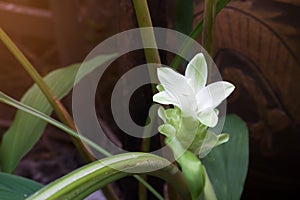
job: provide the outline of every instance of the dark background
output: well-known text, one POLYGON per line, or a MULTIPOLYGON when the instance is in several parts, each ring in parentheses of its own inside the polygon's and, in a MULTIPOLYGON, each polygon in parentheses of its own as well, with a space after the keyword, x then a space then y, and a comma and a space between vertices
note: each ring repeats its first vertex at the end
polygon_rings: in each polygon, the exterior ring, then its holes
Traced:
MULTIPOLYGON (((228 100, 228 112, 238 114, 246 121, 250 131, 250 161, 249 170, 242 199, 289 199, 298 193, 299 186, 300 132, 300 102, 299 98, 300 86, 298 82, 300 78, 300 60, 299 56, 300 48, 300 2, 296 0, 237 0, 231 2, 217 17, 215 28, 214 52, 213 57, 221 72, 224 80, 228 80, 236 85, 236 91, 228 100)), ((0 5, 0 25, 9 34, 24 53, 43 75, 54 69, 73 63, 82 61, 89 51, 99 43, 108 37, 125 30, 137 27, 136 17, 130 0, 112 0, 108 1, 96 0, 49 0, 45 1, 33 0, 1 0, 0 5)), ((43 183, 47 183, 61 176, 83 164, 72 144, 67 136, 52 127, 47 127, 46 131, 39 142, 34 148, 23 160, 17 170, 18 174, 31 178, 43 183)), ((134 66, 145 63, 143 51, 137 51, 121 57, 110 68, 105 75, 96 97, 99 120, 106 124, 111 134, 115 135, 116 142, 121 142, 124 148, 131 150, 139 150, 140 140, 134 139, 124 134, 115 126, 111 117, 109 96, 115 83, 121 75, 134 66)), ((33 82, 5 47, 0 42, 0 90, 15 98, 19 99, 33 82)), ((168 0, 164 1, 148 0, 154 26, 174 28, 174 1, 168 0)), ((146 117, 147 108, 151 103, 151 93, 148 87, 144 87, 137 92, 132 101, 132 116, 137 123, 143 124, 146 117)), ((0 130, 2 134, 11 124, 15 110, 0 104, 0 130)), ((133 180, 129 178, 118 182, 120 189, 128 199, 135 199, 137 193, 134 184, 127 185, 133 180)), ((194 15, 195 23, 199 21, 203 13, 203 0, 194 0, 194 15)), ((168 64, 169 60, 163 51, 162 60, 164 64, 168 64)), ((70 97, 66 97, 63 102, 70 108, 70 97)), ((156 179, 152 179, 160 189, 161 182, 156 179)), ((154 138, 154 146, 159 143, 158 139, 154 138)))

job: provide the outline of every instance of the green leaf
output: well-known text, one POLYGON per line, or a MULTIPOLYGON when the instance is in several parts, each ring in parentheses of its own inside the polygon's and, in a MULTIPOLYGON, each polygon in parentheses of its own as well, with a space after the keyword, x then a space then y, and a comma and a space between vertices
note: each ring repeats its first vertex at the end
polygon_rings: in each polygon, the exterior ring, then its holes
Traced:
MULTIPOLYGON (((1 92, 0 93, 0 102, 4 103, 8 105, 12 106, 38 118, 43 120, 67 133, 71 136, 73 137, 81 140, 94 149, 100 153, 106 156, 111 156, 111 154, 104 149, 82 135, 76 133, 76 132, 60 122, 59 122, 44 114, 30 107, 15 100, 1 92)), ((134 177, 148 188, 158 199, 163 199, 156 190, 139 176, 135 175, 134 177)), ((184 184, 184 180, 180 180, 180 176, 179 178, 173 181, 176 182, 182 182, 180 185, 184 184)))
POLYGON ((230 134, 230 138, 228 142, 213 149, 202 161, 202 162, 206 169, 209 177, 213 186, 218 200, 239 200, 243 190, 244 183, 246 178, 248 167, 249 148, 248 137, 248 130, 245 122, 235 115, 227 115, 223 131, 230 134))
POLYGON ((217 200, 217 198, 212 185, 210 179, 207 174, 207 171, 206 171, 204 166, 203 165, 205 177, 205 184, 199 200, 217 200))
POLYGON ((216 5, 216 9, 217 13, 221 11, 231 0, 218 0, 216 5))
POLYGON ((0 172, 0 199, 3 200, 22 200, 26 198, 34 193, 43 187, 43 185, 36 182, 32 180, 28 179, 22 177, 0 172))
MULTIPOLYGON (((193 0, 176 0, 175 7, 175 30, 187 35, 191 33, 193 29, 193 24, 194 18, 193 13, 194 15, 193 0)), ((183 66, 186 66, 187 62, 184 60, 181 61, 181 62, 183 66)))
POLYGON ((140 170, 145 171, 147 175, 152 175, 164 179, 178 191, 182 199, 190 199, 190 193, 185 182, 177 182, 184 179, 178 168, 165 159, 152 154, 144 153, 126 153, 117 155, 97 161, 84 166, 49 184, 28 198, 27 200, 45 199, 82 199, 102 187, 109 183, 124 177, 140 173, 140 170))
POLYGON ((111 154, 101 147, 97 145, 97 144, 83 136, 79 134, 67 126, 62 123, 35 109, 15 100, 10 97, 6 95, 0 91, 0 102, 1 102, 14 107, 26 113, 38 118, 60 129, 68 134, 73 137, 81 140, 96 150, 100 153, 106 156, 111 156, 111 154))
MULTIPOLYGON (((184 54, 185 52, 189 50, 191 44, 190 42, 186 42, 180 50, 180 53, 176 55, 174 59, 172 61, 170 65, 172 68, 177 69, 178 69, 179 65, 182 63, 183 59, 180 55, 184 54)), ((189 35, 191 38, 196 40, 201 33, 202 33, 203 27, 203 19, 201 19, 193 30, 189 35)), ((216 6, 216 13, 218 13, 231 1, 229 0, 218 0, 216 6)))
MULTIPOLYGON (((38 140, 45 129, 46 123, 42 120, 21 111, 17 111, 15 118, 11 126, 3 137, 0 152, 1 165, 4 172, 13 172, 21 158, 29 151, 38 140)), ((75 64, 68 67, 57 69, 48 74, 44 79, 47 84, 52 90, 56 94, 57 98, 62 99, 72 88, 74 84, 77 72, 81 64, 75 64)), ((51 115, 52 108, 40 90, 37 85, 33 85, 24 95, 21 100, 22 103, 30 106, 38 110, 47 115, 51 115)), ((80 78, 94 70, 98 66, 113 58, 116 55, 100 55, 86 62, 84 70, 81 70, 80 78)))
POLYGON ((193 0, 176 0, 175 13, 175 29, 180 32, 188 35, 192 30, 193 26, 193 0))

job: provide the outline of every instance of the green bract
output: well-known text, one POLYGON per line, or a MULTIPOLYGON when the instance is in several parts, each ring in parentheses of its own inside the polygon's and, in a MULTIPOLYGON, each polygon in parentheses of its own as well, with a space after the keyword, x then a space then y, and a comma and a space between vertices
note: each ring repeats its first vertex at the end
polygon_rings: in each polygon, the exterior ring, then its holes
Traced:
POLYGON ((203 124, 209 127, 215 127, 218 121, 218 112, 215 108, 234 91, 234 85, 225 81, 221 81, 215 82, 206 86, 207 76, 207 65, 203 54, 199 52, 189 63, 184 76, 176 72, 170 68, 164 67, 158 69, 158 78, 161 84, 159 87, 160 92, 153 96, 153 101, 166 105, 171 104, 178 107, 181 110, 184 117, 191 117, 198 120, 203 124))
POLYGON ((208 154, 214 147, 228 141, 230 135, 226 134, 221 134, 217 135, 214 133, 208 130, 208 127, 204 125, 200 122, 196 120, 191 117, 184 117, 181 113, 180 109, 176 107, 165 110, 164 108, 160 107, 158 111, 158 115, 165 123, 158 128, 160 133, 164 134, 168 138, 172 140, 176 140, 182 147, 182 149, 188 150, 192 152, 202 158, 208 154))

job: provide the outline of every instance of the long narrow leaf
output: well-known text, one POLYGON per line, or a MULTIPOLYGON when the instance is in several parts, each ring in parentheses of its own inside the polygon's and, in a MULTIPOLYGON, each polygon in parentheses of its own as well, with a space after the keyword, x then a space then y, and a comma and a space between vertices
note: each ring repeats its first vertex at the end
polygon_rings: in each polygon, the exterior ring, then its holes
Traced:
MULTIPOLYGON (((0 152, 0 158, 3 172, 13 172, 21 158, 30 150, 40 137, 45 128, 46 124, 43 120, 34 117, 22 111, 18 111, 11 126, 3 137, 0 152)), ((49 86, 59 99, 63 98, 72 88, 76 77, 77 72, 81 64, 74 64, 74 65, 56 70, 48 74, 44 79, 49 86)), ((52 108, 40 90, 37 85, 33 85, 22 98, 21 102, 38 110, 47 115, 51 115, 52 108)), ((87 74, 100 65, 114 57, 114 55, 102 55, 90 60, 85 64, 86 68, 82 71, 81 77, 87 74)))
POLYGON ((40 199, 70 199, 77 200, 82 199, 98 189, 109 183, 129 175, 138 174, 141 169, 147 171, 145 174, 156 176, 165 180, 176 189, 176 191, 180 194, 182 199, 191 199, 190 193, 182 175, 178 168, 165 159, 148 153, 124 153, 97 161, 80 168, 48 185, 27 199, 27 200, 40 199), (180 180, 180 183, 177 181, 180 180))
MULTIPOLYGON (((14 107, 21 110, 26 113, 38 118, 64 131, 68 134, 78 139, 80 139, 94 149, 100 153, 106 156, 111 156, 111 154, 104 149, 102 148, 92 141, 81 135, 76 133, 76 132, 65 125, 53 119, 47 115, 38 111, 33 108, 32 108, 13 99, 1 92, 0 93, 0 102, 1 102, 14 107)), ((143 184, 144 184, 146 188, 150 191, 159 199, 163 199, 159 193, 150 185, 139 176, 135 175, 134 177, 143 184)), ((184 180, 178 179, 177 178, 176 182, 181 182, 182 180, 184 185, 185 184, 184 180)))
MULTIPOLYGON (((65 125, 38 111, 13 99, 1 92, 0 93, 0 102, 4 103, 8 105, 12 106, 38 118, 45 121, 54 126, 64 131, 70 135, 76 138, 80 139, 100 153, 106 156, 111 156, 111 154, 104 149, 99 146, 92 141, 81 135, 77 133, 65 125)), ((190 192, 189 194, 188 187, 184 179, 180 173, 175 173, 177 169, 175 168, 169 171, 173 173, 165 179, 171 183, 178 183, 179 188, 177 188, 185 197, 190 197, 190 192)), ((146 182, 142 181, 140 176, 135 175, 134 177, 138 180, 142 182, 158 199, 163 199, 155 190, 155 189, 146 182)), ((97 185, 97 189, 98 188, 107 184, 114 180, 121 178, 118 176, 113 176, 106 178, 110 180, 107 182, 102 182, 108 180, 100 180, 102 185, 97 185)), ((159 163, 154 163, 153 167, 157 169, 159 168, 158 165, 163 164, 163 166, 167 166, 162 162, 157 162, 159 163)), ((131 165, 126 167, 133 167, 133 166, 140 167, 144 170, 143 166, 136 164, 131 165)), ((92 187, 84 192, 91 191, 91 188, 97 190, 93 187, 92 187)), ((136 162, 138 161, 135 158, 131 161, 136 162)), ((125 167, 121 167, 117 169, 127 169, 125 167)), ((147 159, 147 163, 151 163, 149 159, 147 159)), ((124 174, 123 172, 118 174, 123 176, 124 174)), ((109 166, 110 169, 115 166, 109 166)), ((125 176, 129 174, 125 172, 125 176)), ((74 182, 74 178, 70 180, 74 182)), ((76 180, 78 178, 75 174, 76 180)), ((168 167, 164 168, 168 170, 168 167)), ((137 172, 134 169, 133 172, 137 172)), ((106 172, 104 175, 108 175, 106 172)), ((74 195, 73 191, 71 195, 74 195)), ((153 170, 148 169, 152 172, 153 170)), ((119 172, 121 170, 116 170, 119 172)), ((62 187, 61 184, 59 187, 62 187)), ((160 157, 154 156, 158 158, 160 157)), ((174 186, 176 189, 176 185, 174 186)), ((165 160, 161 158, 160 159, 165 160)), ((61 189, 57 188, 55 189, 61 189)), ((112 168, 115 169, 117 168, 112 168)))
MULTIPOLYGON (((70 135, 76 138, 80 139, 100 153, 101 153, 106 156, 111 156, 111 154, 104 149, 102 148, 92 141, 81 135, 77 133, 65 125, 38 111, 13 99, 1 92, 0 93, 0 102, 1 102, 14 107, 21 110, 26 113, 39 118, 39 119, 43 120, 56 127, 64 131, 70 135)), ((174 173, 172 176, 166 179, 170 179, 169 182, 179 183, 180 187, 184 187, 180 189, 182 189, 182 194, 186 195, 187 198, 191 194, 187 194, 188 189, 185 182, 184 178, 182 178, 180 174, 176 175, 176 177, 174 173)), ((155 190, 153 187, 146 182, 142 180, 140 176, 135 175, 134 177, 143 184, 159 199, 163 199, 155 190)), ((153 165, 157 167, 159 164, 163 164, 161 162, 153 165)), ((112 180, 115 180, 119 177, 116 177, 112 176, 112 178, 117 178, 112 180)), ((103 186, 111 182, 105 182, 103 186)), ((147 160, 148 165, 150 161, 151 160, 147 160)), ((118 169, 124 169, 126 168, 122 167, 118 169)), ((136 164, 137 168, 140 165, 136 164)), ((85 192, 89 191, 90 190, 85 190, 85 192)), ((133 160, 137 161, 136 159, 133 160)), ((173 171, 174 172, 177 170, 173 171)), ((97 187, 98 188, 101 186, 97 187)))
POLYGON ((248 139, 248 130, 246 124, 238 116, 234 115, 228 115, 226 119, 223 131, 230 134, 230 138, 229 142, 219 146, 214 149, 208 156, 203 159, 203 164, 206 168, 207 172, 215 191, 218 200, 236 200, 240 199, 243 189, 244 183, 246 178, 248 167, 249 148, 248 139))
POLYGON ((23 111, 23 112, 28 114, 43 121, 52 125, 58 128, 75 138, 80 139, 87 143, 88 145, 96 150, 106 156, 111 156, 111 154, 109 153, 104 149, 99 146, 95 143, 83 136, 79 134, 67 126, 62 123, 35 109, 22 103, 17 101, 6 95, 2 92, 0 92, 0 102, 4 103, 11 106, 23 111))
POLYGON ((24 178, 22 177, 0 172, 0 199, 3 200, 23 200, 25 199, 43 187, 43 185, 29 179, 24 178))

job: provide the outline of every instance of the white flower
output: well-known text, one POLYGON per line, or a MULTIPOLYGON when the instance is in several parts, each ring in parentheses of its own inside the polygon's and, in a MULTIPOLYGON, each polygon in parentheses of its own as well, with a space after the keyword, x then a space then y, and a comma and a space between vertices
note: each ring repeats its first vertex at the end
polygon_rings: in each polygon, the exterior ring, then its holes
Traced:
POLYGON ((185 72, 185 77, 170 68, 166 67, 158 68, 158 78, 163 88, 163 90, 153 96, 153 101, 163 104, 172 104, 178 107, 182 112, 184 116, 190 116, 207 126, 212 127, 216 126, 218 119, 218 112, 215 108, 234 91, 234 85, 225 81, 221 81, 215 82, 206 86, 207 78, 207 65, 204 57, 202 53, 199 53, 190 61, 185 72))

